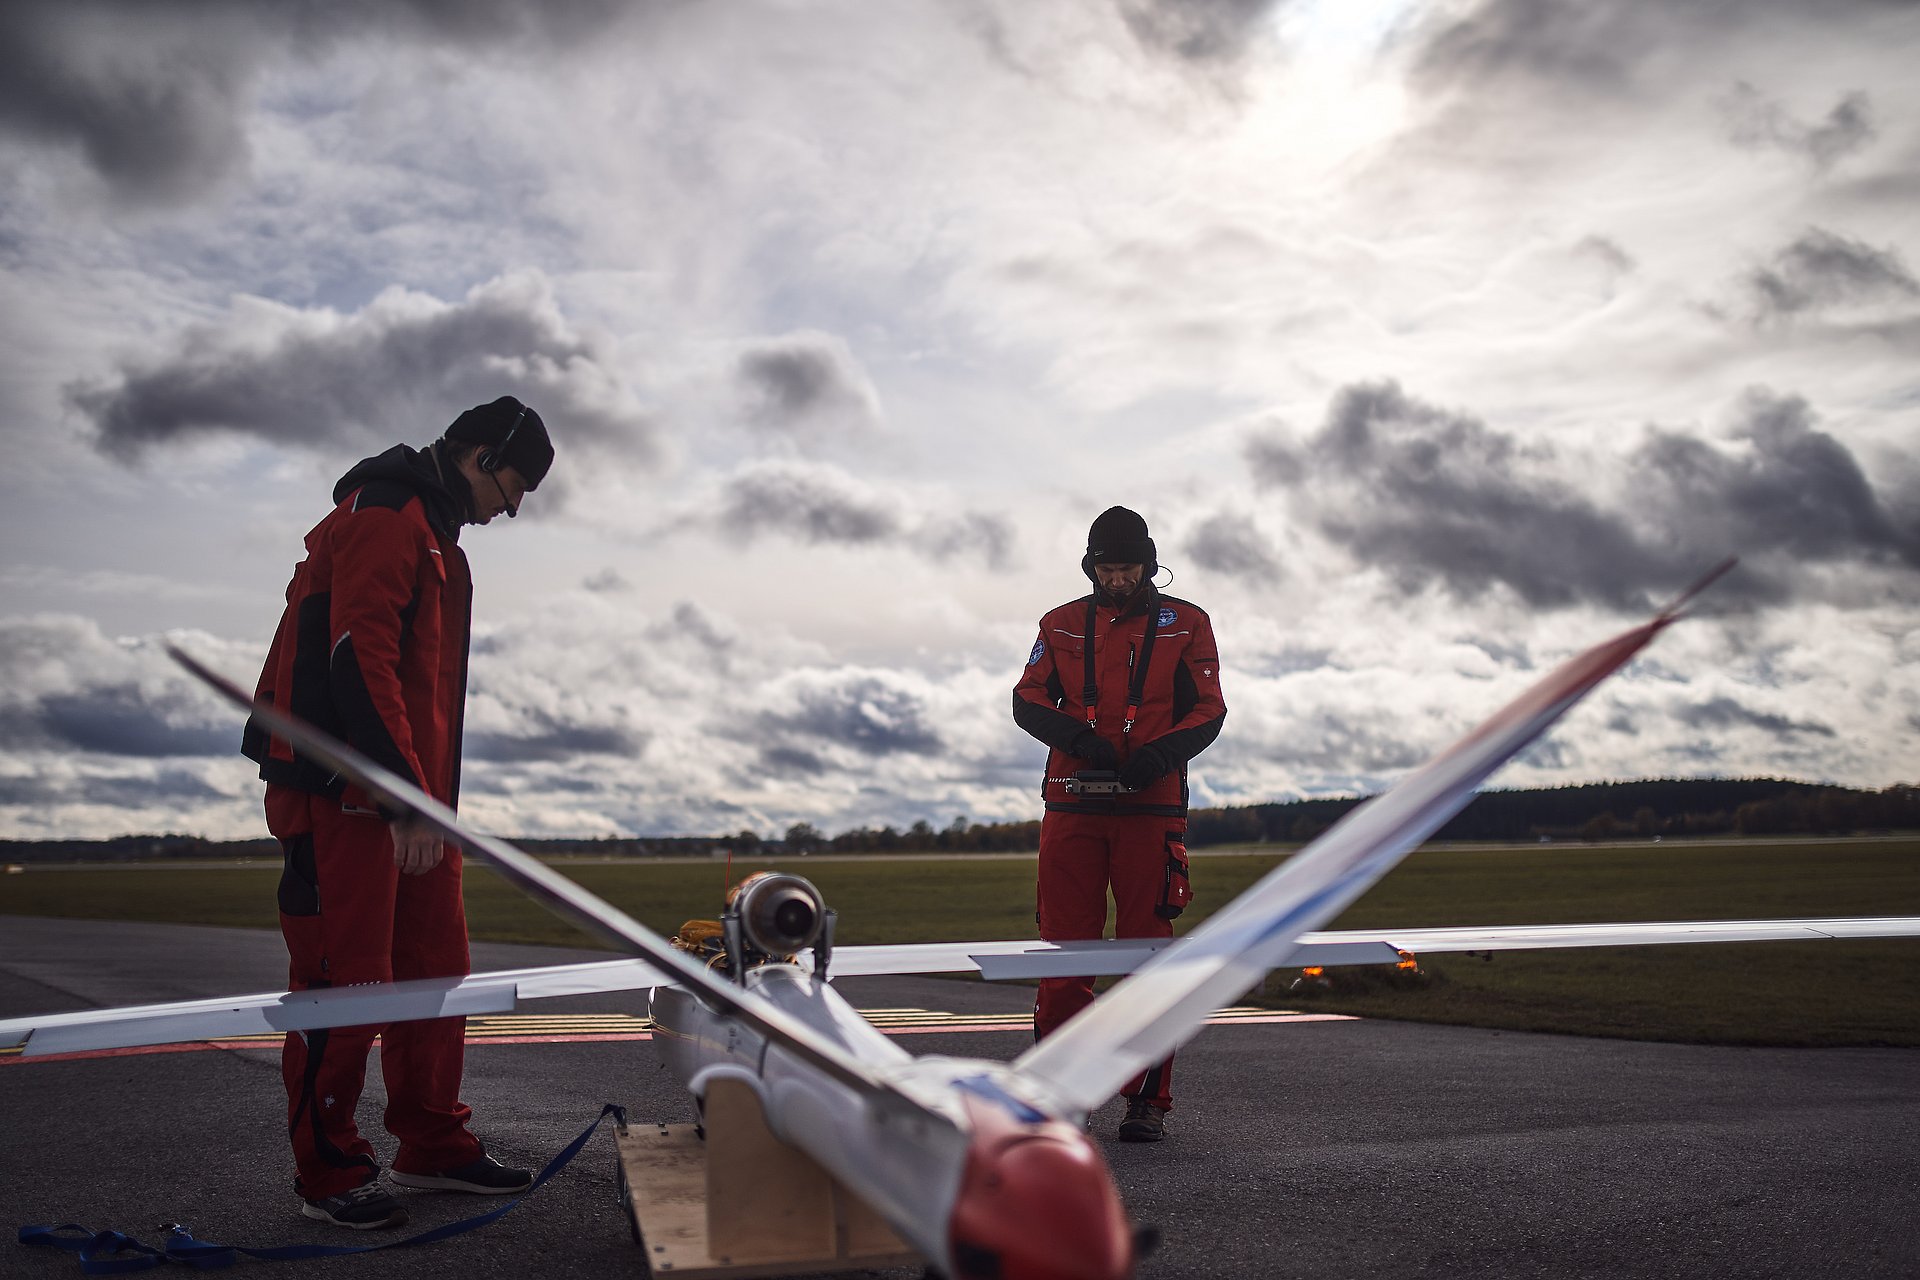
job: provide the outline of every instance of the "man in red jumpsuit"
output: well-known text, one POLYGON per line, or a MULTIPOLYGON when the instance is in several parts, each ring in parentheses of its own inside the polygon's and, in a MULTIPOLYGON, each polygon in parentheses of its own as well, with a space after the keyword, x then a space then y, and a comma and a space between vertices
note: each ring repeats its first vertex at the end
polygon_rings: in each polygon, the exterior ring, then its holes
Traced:
MULTIPOLYGON (((548 472, 554 453, 541 417, 510 396, 466 411, 425 450, 399 445, 355 465, 334 487, 334 510, 309 533, 256 694, 331 733, 449 806, 457 802, 470 629, 471 577, 458 538, 461 527, 511 515, 548 472)), ((371 798, 250 721, 242 750, 261 766, 268 826, 284 851, 278 900, 294 991, 469 973, 459 849, 410 818, 383 812, 371 798)), ((379 1162, 354 1121, 372 1041, 379 1036, 388 1099, 383 1126, 399 1140, 390 1178, 401 1185, 499 1195, 526 1189, 531 1175, 494 1162, 468 1128, 469 1110, 459 1097, 463 1068, 463 1017, 289 1033, 282 1052, 289 1125, 303 1214, 357 1230, 400 1225, 407 1212, 378 1182, 379 1162)))
MULTIPOLYGON (((1224 717, 1217 646, 1208 614, 1190 602, 1161 594, 1151 582, 1159 563, 1144 519, 1116 505, 1093 521, 1082 566, 1095 591, 1046 613, 1013 699, 1013 717, 1022 729, 1049 746, 1038 864, 1037 913, 1040 937, 1055 942, 1103 937, 1109 887, 1115 904, 1115 937, 1170 937, 1173 921, 1190 897, 1186 852, 1187 762, 1216 739, 1224 717), (1095 790, 1069 780, 1083 771, 1107 774, 1122 790, 1095 790)), ((1118 1137, 1123 1141, 1157 1141, 1165 1135, 1165 1113, 1171 1109, 1172 1058, 1131 1081, 1118 1137)), ((1041 980, 1034 1014, 1036 1038, 1049 1034, 1094 999, 1091 977, 1041 980)))

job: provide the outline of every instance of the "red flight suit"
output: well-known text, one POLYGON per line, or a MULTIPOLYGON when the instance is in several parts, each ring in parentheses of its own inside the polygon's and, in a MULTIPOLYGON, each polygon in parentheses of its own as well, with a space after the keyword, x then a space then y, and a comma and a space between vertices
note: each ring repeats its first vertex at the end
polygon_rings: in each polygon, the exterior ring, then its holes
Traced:
MULTIPOLYGON (((333 734, 448 805, 456 803, 470 628, 471 577, 456 537, 465 512, 441 479, 435 453, 399 446, 358 465, 335 486, 336 508, 306 536, 307 558, 297 566, 257 694, 333 734)), ((268 825, 285 855, 278 901, 294 990, 468 974, 470 967, 461 888, 461 851, 449 844, 440 863, 422 875, 399 874, 387 822, 367 795, 249 722, 243 751, 261 765, 268 825)), ((481 1158, 483 1147, 466 1128, 470 1111, 460 1100, 465 1018, 455 1018, 289 1033, 282 1053, 299 1195, 314 1200, 342 1193, 377 1174, 378 1160, 354 1121, 370 1046, 379 1037, 388 1098, 384 1126, 400 1140, 392 1166, 407 1172, 433 1173, 481 1158)))
MULTIPOLYGON (((1040 937, 1053 942, 1103 937, 1110 888, 1115 906, 1115 938, 1172 936, 1171 890, 1185 890, 1186 763, 1217 738, 1226 710, 1220 687, 1218 649, 1206 611, 1187 601, 1162 595, 1148 583, 1122 614, 1093 595, 1059 606, 1041 618, 1039 634, 1013 696, 1014 720, 1049 747, 1038 867, 1037 916, 1040 937), (1088 763, 1070 753, 1072 745, 1089 727, 1114 746, 1121 767, 1142 751, 1155 752, 1167 771, 1137 792, 1111 796, 1072 795, 1062 782, 1088 763)), ((1035 1007, 1035 1037, 1046 1036, 1093 1000, 1092 978, 1042 979, 1035 1007)), ((1126 1095, 1146 1097, 1161 1110, 1171 1110, 1172 1058, 1130 1082, 1126 1095)))

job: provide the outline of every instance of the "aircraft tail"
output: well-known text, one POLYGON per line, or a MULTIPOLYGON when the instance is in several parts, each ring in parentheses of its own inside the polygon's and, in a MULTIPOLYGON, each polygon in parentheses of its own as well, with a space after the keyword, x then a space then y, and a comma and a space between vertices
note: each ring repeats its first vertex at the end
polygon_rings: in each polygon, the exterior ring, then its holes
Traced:
POLYGON ((1458 742, 1385 793, 1362 805, 1181 940, 1157 953, 1139 970, 1014 1061, 1017 1068, 1040 1078, 1067 1103, 1088 1110, 1114 1095, 1129 1079, 1165 1058, 1200 1029, 1209 1015, 1255 986, 1271 969, 1287 965, 1304 933, 1321 928, 1465 805, 1482 782, 1674 621, 1691 592, 1660 615, 1567 661, 1458 742))

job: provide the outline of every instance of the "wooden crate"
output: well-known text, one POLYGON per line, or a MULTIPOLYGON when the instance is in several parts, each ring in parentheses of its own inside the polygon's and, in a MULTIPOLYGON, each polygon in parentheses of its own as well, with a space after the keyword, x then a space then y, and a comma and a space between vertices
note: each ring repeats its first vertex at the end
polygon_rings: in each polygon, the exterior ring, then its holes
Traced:
POLYGON ((704 1280, 745 1280, 749 1278, 916 1265, 923 1261, 884 1221, 805 1153, 780 1141, 768 1130, 756 1094, 743 1082, 722 1080, 710 1085, 705 1102, 703 1139, 698 1125, 632 1125, 617 1132, 621 1190, 636 1237, 655 1276, 704 1280))

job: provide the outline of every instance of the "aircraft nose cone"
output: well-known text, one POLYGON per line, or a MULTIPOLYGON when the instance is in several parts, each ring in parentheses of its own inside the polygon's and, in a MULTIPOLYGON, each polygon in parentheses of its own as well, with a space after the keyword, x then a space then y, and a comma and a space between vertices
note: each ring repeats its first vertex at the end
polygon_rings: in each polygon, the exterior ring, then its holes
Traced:
POLYGON ((1122 1280, 1132 1274, 1132 1238, 1123 1207, 1106 1167, 1082 1133, 1068 1125, 1054 1122, 1013 1135, 978 1135, 969 1156, 949 1233, 955 1280, 1122 1280))

